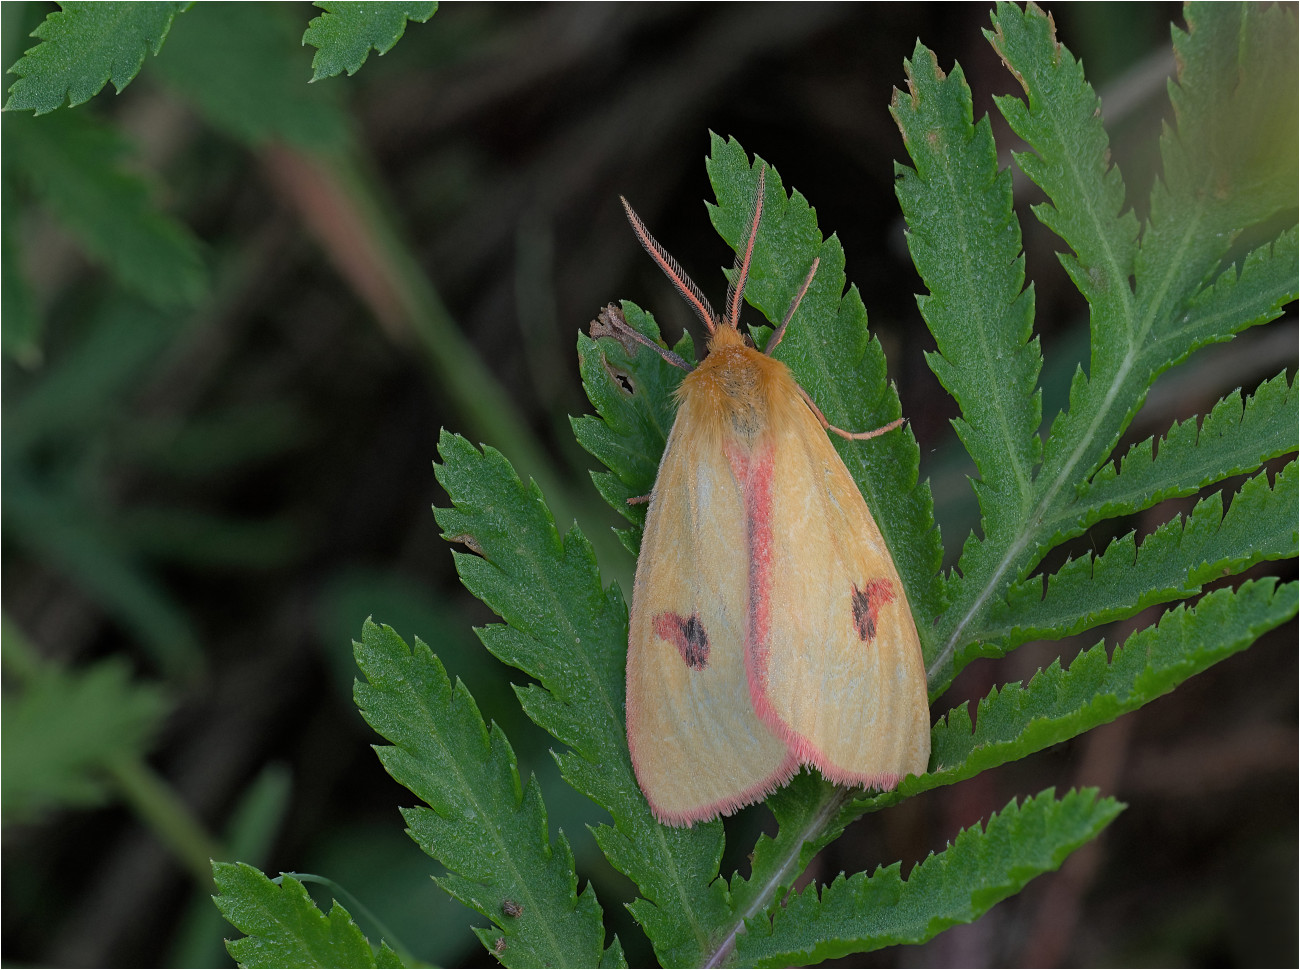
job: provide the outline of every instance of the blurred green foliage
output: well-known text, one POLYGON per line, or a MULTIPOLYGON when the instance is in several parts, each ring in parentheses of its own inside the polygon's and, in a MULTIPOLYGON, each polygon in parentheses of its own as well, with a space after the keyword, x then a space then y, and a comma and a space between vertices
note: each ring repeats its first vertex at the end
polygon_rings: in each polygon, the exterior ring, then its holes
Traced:
POLYGON ((114 764, 142 756, 170 706, 163 691, 155 685, 133 682, 126 658, 108 658, 82 670, 69 670, 39 661, 19 633, 6 618, 2 641, 6 695, 0 714, 0 815, 6 825, 32 822, 60 807, 88 807, 108 800, 114 764))

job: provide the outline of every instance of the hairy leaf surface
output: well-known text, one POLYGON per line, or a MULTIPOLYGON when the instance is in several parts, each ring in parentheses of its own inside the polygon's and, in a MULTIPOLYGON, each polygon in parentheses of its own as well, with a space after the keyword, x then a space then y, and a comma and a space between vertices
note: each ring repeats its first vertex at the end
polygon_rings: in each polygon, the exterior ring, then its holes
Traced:
POLYGON ((522 786, 513 751, 498 727, 487 728, 470 694, 459 679, 453 686, 438 658, 418 639, 410 649, 392 629, 367 622, 354 654, 367 681, 355 683, 355 701, 369 725, 393 744, 376 748, 387 772, 428 806, 403 809, 409 832, 423 850, 452 871, 437 882, 456 898, 497 925, 477 930, 486 947, 502 936, 508 944, 500 958, 506 966, 598 965, 604 950, 602 911, 590 886, 579 896, 572 852, 562 832, 553 847, 540 790, 534 778, 522 786), (508 900, 523 908, 521 916, 511 917, 503 907, 508 900))
POLYGON ((918 297, 918 305, 940 350, 926 359, 944 387, 962 406, 962 416, 953 423, 982 476, 974 486, 980 502, 985 540, 997 543, 1013 531, 1033 501, 1033 475, 1042 451, 1037 429, 1041 419, 1041 393, 1036 386, 1041 360, 1036 339, 1031 339, 1034 306, 1032 289, 1026 289, 1020 230, 1013 208, 1010 170, 997 171, 997 154, 987 116, 973 125, 971 94, 959 65, 945 78, 932 53, 918 43, 912 59, 904 62, 909 94, 895 90, 890 108, 915 168, 896 164, 895 190, 910 226, 907 237, 911 257, 931 293, 918 297))
POLYGON ((191 2, 70 2, 61 3, 61 10, 50 13, 32 35, 43 40, 8 70, 20 77, 11 87, 5 110, 33 110, 37 115, 50 112, 66 103, 72 107, 90 100, 111 80, 119 94, 138 73, 147 54, 159 54, 175 16, 191 6, 191 2))
POLYGON ((311 20, 303 36, 303 43, 318 48, 312 60, 312 81, 337 75, 345 71, 350 76, 356 73, 365 62, 372 48, 380 55, 387 53, 402 38, 408 20, 423 23, 432 17, 438 6, 436 0, 420 2, 358 2, 354 0, 317 0, 315 5, 326 12, 311 20))
POLYGON ((1050 788, 1018 805, 1014 800, 982 826, 976 825, 960 832, 948 848, 915 866, 904 881, 900 863, 846 878, 843 874, 819 891, 814 885, 790 899, 773 917, 769 927, 755 920, 738 942, 737 951, 744 966, 800 966, 902 943, 922 943, 952 925, 973 921, 998 902, 1015 893, 1037 875, 1057 869, 1070 853, 1100 833, 1124 807, 1112 798, 1098 798, 1096 788, 1070 792, 1058 801, 1050 788))
POLYGON ((321 913, 301 882, 286 874, 278 886, 254 867, 241 863, 213 862, 213 875, 220 894, 212 898, 225 918, 247 936, 226 942, 228 953, 241 967, 258 968, 292 967, 397 968, 404 966, 396 953, 384 943, 376 952, 346 910, 335 900, 328 914, 321 913))

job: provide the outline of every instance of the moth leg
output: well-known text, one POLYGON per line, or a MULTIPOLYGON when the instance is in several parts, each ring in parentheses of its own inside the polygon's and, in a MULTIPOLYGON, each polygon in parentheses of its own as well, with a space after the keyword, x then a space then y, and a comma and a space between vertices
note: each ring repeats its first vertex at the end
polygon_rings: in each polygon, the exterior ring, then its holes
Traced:
POLYGON ((830 424, 812 399, 803 388, 796 386, 801 396, 816 417, 823 428, 844 438, 851 440, 868 440, 893 430, 905 423, 906 418, 900 418, 874 430, 861 432, 850 432, 830 424))

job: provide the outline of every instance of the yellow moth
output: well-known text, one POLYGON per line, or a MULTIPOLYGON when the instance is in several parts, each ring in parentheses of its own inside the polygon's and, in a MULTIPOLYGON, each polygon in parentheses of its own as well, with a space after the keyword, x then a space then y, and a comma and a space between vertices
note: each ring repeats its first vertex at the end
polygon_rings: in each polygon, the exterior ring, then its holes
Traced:
POLYGON ((761 170, 752 219, 722 319, 622 200, 638 238, 710 331, 707 358, 694 368, 623 323, 621 330, 689 371, 676 393, 678 408, 650 499, 632 596, 627 667, 627 734, 636 777, 657 819, 672 825, 690 825, 759 801, 808 764, 838 784, 891 789, 908 773, 923 773, 928 763, 930 738, 926 683, 918 636, 899 576, 878 528, 826 432, 862 439, 886 432, 902 422, 857 435, 831 427, 782 362, 771 357, 816 273, 817 260, 763 354, 738 329, 739 308, 762 212, 764 176, 761 170))

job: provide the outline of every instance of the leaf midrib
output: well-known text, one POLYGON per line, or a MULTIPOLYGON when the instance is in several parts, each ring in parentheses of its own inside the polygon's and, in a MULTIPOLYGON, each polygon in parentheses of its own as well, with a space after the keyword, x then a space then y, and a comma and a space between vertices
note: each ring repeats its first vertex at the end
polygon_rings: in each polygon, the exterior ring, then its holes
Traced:
MULTIPOLYGON (((1085 450, 1089 446, 1103 417, 1107 417, 1122 383, 1133 365, 1135 339, 1130 327, 1128 349, 1100 407, 1074 449, 1061 467, 1052 484, 1044 491, 1028 516, 1021 518, 1021 525, 1004 554, 992 571, 987 582, 973 599, 969 608, 956 625, 927 671, 927 679, 932 687, 951 660, 965 632, 983 614, 1012 564, 1018 562, 1041 527, 1043 519, 1074 471, 1085 450)), ((1122 320, 1132 320, 1134 295, 1127 282, 1128 276, 1121 265, 1110 233, 1106 231, 1097 205, 1087 205, 1084 210, 1092 224, 1094 235, 1100 243, 1112 288, 1122 299, 1117 311, 1122 320)), ((1078 154, 1065 149, 1065 133, 1057 113, 1048 112, 1046 118, 1056 139, 1059 155, 1064 157, 1077 193, 1086 200, 1094 198, 1087 190, 1088 184, 1080 171, 1078 154)), ((1169 269, 1161 289, 1168 288, 1169 269)), ((1005 50, 999 50, 999 54, 1012 63, 1005 50)), ((1041 471, 1034 484, 1043 479, 1041 471)))
MULTIPOLYGON (((443 751, 446 762, 451 764, 459 790, 466 793, 470 802, 485 821, 496 818, 496 810, 478 797, 479 786, 473 782, 462 768, 457 754, 458 748, 447 744, 430 710, 428 719, 434 743, 443 751)), ((541 903, 531 889, 532 882, 515 863, 515 853, 502 835, 502 828, 493 821, 487 829, 502 856, 507 859, 517 890, 526 900, 526 908, 538 913, 544 913, 550 908, 541 903)), ((541 919, 534 921, 540 926, 555 960, 554 966, 562 966, 569 956, 552 930, 551 920, 541 919)), ((486 760, 490 761, 494 754, 491 734, 475 708, 472 713, 477 716, 486 733, 486 760)), ((520 796, 511 809, 513 815, 524 809, 527 796, 526 786, 521 784, 520 796)), ((449 705, 455 703, 456 686, 447 677, 449 705)), ((549 845, 549 833, 543 848, 548 863, 553 860, 553 848, 549 845)), ((515 765, 513 772, 516 780, 522 782, 515 765)), ((430 804, 429 810, 442 817, 430 804)), ((432 788, 438 788, 439 784, 432 784, 432 788)), ((417 764, 422 763, 422 759, 417 759, 417 764)))

